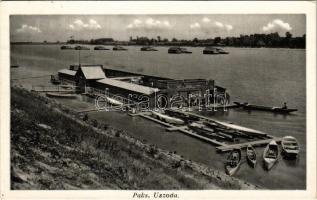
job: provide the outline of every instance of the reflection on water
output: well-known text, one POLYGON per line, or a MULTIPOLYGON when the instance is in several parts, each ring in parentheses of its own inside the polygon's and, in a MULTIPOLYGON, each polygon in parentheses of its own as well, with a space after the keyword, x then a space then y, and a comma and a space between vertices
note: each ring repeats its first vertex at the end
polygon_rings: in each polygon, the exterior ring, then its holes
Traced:
MULTIPOLYGON (((167 54, 167 47, 158 47, 158 52, 140 52, 138 47, 129 47, 128 51, 121 52, 107 51, 83 51, 82 55, 85 63, 103 64, 105 66, 116 69, 122 69, 133 72, 175 78, 198 78, 215 79, 217 84, 228 89, 232 101, 248 102, 256 105, 278 106, 285 102, 291 107, 297 108, 299 112, 289 115, 283 115, 260 111, 246 111, 242 109, 232 109, 227 112, 220 110, 216 112, 200 112, 200 114, 224 121, 230 122, 262 131, 278 137, 289 135, 294 136, 300 144, 301 150, 298 160, 286 160, 281 157, 278 163, 269 171, 265 171, 262 167, 262 160, 263 148, 256 148, 258 164, 254 170, 244 162, 235 176, 255 184, 271 189, 306 189, 306 129, 305 50, 279 49, 271 49, 225 48, 231 54, 222 56, 202 55, 202 48, 189 48, 192 54, 175 55, 167 54)), ((174 151, 188 159, 203 163, 214 168, 224 170, 224 162, 227 154, 217 154, 214 146, 178 132, 168 132, 159 124, 137 117, 131 117, 122 112, 91 112, 88 117, 101 120, 115 128, 126 130, 135 137, 141 140, 145 140, 163 149, 174 151)), ((37 75, 44 75, 56 73, 60 69, 67 68, 67 66, 78 62, 77 52, 71 51, 61 51, 57 45, 13 45, 11 55, 11 65, 18 64, 21 68, 11 69, 11 78, 18 77, 29 77, 37 75)), ((77 100, 71 99, 58 99, 74 109, 82 110, 94 107, 94 99, 83 96, 79 96, 77 100)), ((33 85, 48 84, 50 78, 39 78, 37 79, 21 79, 14 82, 29 88, 33 85)), ((245 150, 242 156, 245 160, 245 150)))

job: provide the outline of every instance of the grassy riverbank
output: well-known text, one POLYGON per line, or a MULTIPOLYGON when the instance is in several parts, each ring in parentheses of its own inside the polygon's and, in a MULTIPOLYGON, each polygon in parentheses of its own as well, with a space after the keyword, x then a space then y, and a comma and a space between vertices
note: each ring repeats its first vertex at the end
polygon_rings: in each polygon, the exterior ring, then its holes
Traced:
POLYGON ((11 189, 18 189, 256 189, 257 187, 240 180, 227 176, 223 173, 185 159, 178 155, 160 149, 152 145, 143 143, 133 138, 123 131, 113 129, 105 122, 101 123, 93 119, 87 119, 62 105, 52 100, 21 88, 13 87, 11 91, 11 189))

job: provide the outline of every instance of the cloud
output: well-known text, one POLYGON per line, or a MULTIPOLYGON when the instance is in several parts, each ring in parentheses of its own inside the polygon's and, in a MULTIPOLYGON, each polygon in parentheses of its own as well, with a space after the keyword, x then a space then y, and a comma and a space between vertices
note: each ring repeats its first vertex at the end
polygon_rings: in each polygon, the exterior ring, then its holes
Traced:
POLYGON ((90 19, 87 23, 85 23, 81 20, 80 19, 76 19, 73 23, 69 25, 69 28, 73 30, 85 30, 83 29, 94 30, 100 29, 102 28, 100 24, 95 20, 94 19, 90 19))
POLYGON ((205 17, 202 19, 202 22, 209 23, 211 20, 209 18, 205 17))
POLYGON ((292 28, 289 23, 287 23, 283 21, 280 19, 274 19, 274 20, 270 22, 265 26, 262 27, 262 30, 265 32, 277 31, 279 30, 288 31, 292 30, 292 28))
POLYGON ((224 28, 224 24, 220 22, 217 21, 213 24, 216 24, 214 25, 220 28, 224 28))
POLYGON ((163 21, 151 18, 148 18, 143 20, 137 19, 133 20, 133 22, 127 25, 127 29, 136 30, 142 29, 151 30, 161 30, 168 29, 172 27, 169 21, 165 20, 163 21))
POLYGON ((189 25, 190 29, 199 29, 204 32, 206 33, 217 32, 224 31, 228 31, 228 32, 232 30, 233 28, 233 26, 229 24, 227 24, 217 21, 212 22, 209 18, 205 17, 201 19, 201 21, 202 23, 195 22, 195 23, 189 25))
POLYGON ((192 24, 190 24, 190 28, 193 29, 198 29, 202 26, 197 22, 196 22, 192 24))
POLYGON ((21 33, 40 33, 42 32, 39 27, 34 26, 30 26, 26 24, 22 24, 20 28, 16 29, 16 32, 21 33))

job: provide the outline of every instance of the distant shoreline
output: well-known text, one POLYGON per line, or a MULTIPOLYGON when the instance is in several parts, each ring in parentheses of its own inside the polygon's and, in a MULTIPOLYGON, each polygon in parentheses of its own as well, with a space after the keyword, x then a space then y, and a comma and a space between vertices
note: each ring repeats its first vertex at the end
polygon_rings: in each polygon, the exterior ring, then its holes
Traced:
MULTIPOLYGON (((81 45, 86 46, 84 45, 91 46, 117 46, 115 45, 122 46, 131 46, 142 47, 147 45, 129 44, 95 44, 77 43, 73 44, 65 43, 52 43, 34 42, 11 42, 10 45, 81 45)), ((306 48, 299 48, 281 47, 260 47, 242 46, 225 46, 211 45, 207 45, 213 47, 233 48, 245 48, 258 49, 262 48, 271 49, 291 49, 306 50, 306 48)), ((168 44, 170 45, 150 45, 148 46, 159 47, 171 47, 175 46, 192 47, 205 47, 207 46, 199 45, 201 46, 185 45, 181 45, 177 44, 173 45, 168 44)))

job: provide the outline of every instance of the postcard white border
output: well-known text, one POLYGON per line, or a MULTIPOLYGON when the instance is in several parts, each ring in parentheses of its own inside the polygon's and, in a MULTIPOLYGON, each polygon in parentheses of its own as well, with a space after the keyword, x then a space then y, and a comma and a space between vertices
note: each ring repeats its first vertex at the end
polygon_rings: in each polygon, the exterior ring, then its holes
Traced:
POLYGON ((248 1, 220 2, 200 1, 191 2, 173 1, 152 1, 137 2, 127 1, 108 2, 102 1, 89 1, 85 2, 81 1, 45 2, 36 1, 30 2, 16 2, 0 2, 0 18, 1 22, 0 37, 0 97, 0 126, 1 130, 0 139, 1 145, 0 182, 1 198, 8 199, 116 199, 132 199, 133 191, 96 190, 74 191, 14 191, 10 190, 10 164, 9 160, 10 152, 9 132, 10 100, 9 75, 10 69, 9 16, 16 14, 40 14, 44 15, 57 14, 157 14, 306 14, 307 40, 306 57, 307 64, 306 68, 307 104, 307 190, 293 190, 237 191, 219 190, 174 191, 180 195, 180 199, 278 199, 312 199, 316 198, 316 6, 316 2, 308 1, 262 1, 254 2, 248 1))

